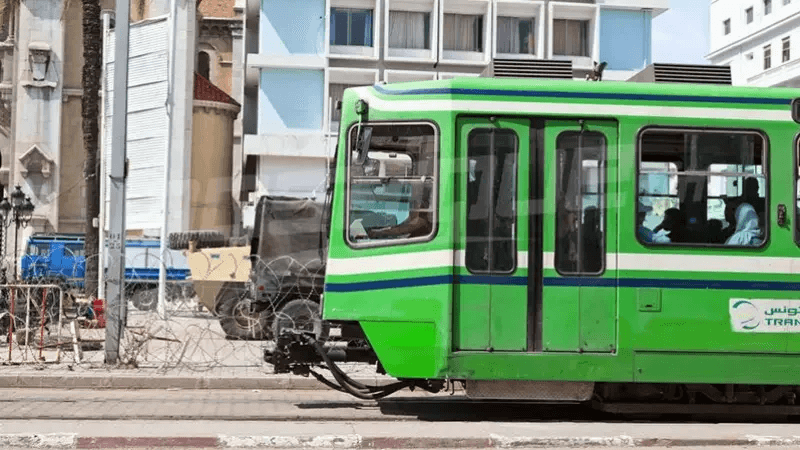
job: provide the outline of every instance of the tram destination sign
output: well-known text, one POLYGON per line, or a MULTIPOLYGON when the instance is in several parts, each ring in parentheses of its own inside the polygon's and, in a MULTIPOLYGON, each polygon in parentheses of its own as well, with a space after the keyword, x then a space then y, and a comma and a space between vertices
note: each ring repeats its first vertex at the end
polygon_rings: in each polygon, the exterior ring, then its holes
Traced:
POLYGON ((754 299, 730 298, 729 311, 732 328, 734 332, 745 333, 800 333, 800 300, 770 299, 754 299))

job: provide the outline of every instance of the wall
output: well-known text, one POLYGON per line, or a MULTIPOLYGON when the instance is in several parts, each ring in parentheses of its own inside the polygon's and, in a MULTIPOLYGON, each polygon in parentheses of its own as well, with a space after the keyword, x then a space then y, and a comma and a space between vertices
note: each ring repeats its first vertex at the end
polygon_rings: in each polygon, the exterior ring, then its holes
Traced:
POLYGON ((62 105, 61 138, 61 153, 59 199, 59 214, 57 228, 58 232, 85 232, 86 198, 86 185, 84 179, 84 163, 86 156, 83 144, 82 121, 82 82, 83 48, 81 3, 71 2, 64 18, 65 40, 64 58, 65 62, 64 73, 64 93, 65 100, 62 105))
POLYGON ((649 11, 601 9, 600 16, 600 59, 608 63, 607 70, 639 70, 651 63, 651 27, 652 17, 649 11))
POLYGON ((261 71, 259 99, 258 132, 261 134, 292 129, 318 130, 322 129, 324 102, 324 74, 322 70, 272 69, 261 71))
POLYGON ((298 158, 274 156, 268 158, 268 163, 259 165, 257 176, 257 188, 259 192, 277 196, 282 195, 301 197, 310 196, 315 193, 318 199, 324 197, 327 165, 326 158, 298 158))
POLYGON ((325 50, 324 42, 326 21, 326 5, 325 0, 262 0, 260 18, 260 53, 285 55, 298 54, 324 54, 325 50))

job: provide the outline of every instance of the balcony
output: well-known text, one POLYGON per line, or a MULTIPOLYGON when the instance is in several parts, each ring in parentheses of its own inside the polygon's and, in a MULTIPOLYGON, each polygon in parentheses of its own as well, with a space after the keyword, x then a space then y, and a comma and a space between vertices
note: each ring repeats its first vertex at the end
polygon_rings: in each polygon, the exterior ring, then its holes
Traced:
POLYGON ((490 61, 492 28, 491 13, 491 3, 487 0, 452 0, 444 3, 440 19, 441 27, 439 31, 439 49, 441 57, 441 63, 452 64, 487 65, 490 61))
POLYGON ((434 21, 439 12, 439 2, 435 0, 386 0, 386 10, 384 18, 387 25, 384 29, 384 60, 399 62, 436 62, 436 50, 438 46, 438 36, 434 21))
POLYGON ((599 32, 598 27, 600 10, 597 5, 559 2, 551 2, 549 6, 550 34, 548 54, 549 58, 554 59, 571 60, 574 69, 581 70, 591 70, 595 61, 599 59, 599 32))
POLYGON ((545 52, 544 45, 542 19, 544 15, 544 3, 539 1, 499 0, 496 4, 494 10, 493 55, 493 59, 540 59, 545 52))
POLYGON ((330 57, 340 59, 369 60, 377 60, 379 56, 381 19, 380 0, 332 0, 330 9, 329 36, 328 40, 330 57))

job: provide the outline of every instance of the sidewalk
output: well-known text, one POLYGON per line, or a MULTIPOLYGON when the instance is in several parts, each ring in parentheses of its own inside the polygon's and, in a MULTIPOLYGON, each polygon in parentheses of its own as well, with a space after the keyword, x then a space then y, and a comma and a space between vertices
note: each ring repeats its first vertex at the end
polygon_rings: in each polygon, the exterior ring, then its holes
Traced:
MULTIPOLYGON (((174 423, 172 427, 175 431, 154 433, 152 423, 124 424, 98 422, 83 426, 77 423, 63 424, 78 432, 18 433, 0 434, 0 447, 92 449, 96 448, 165 447, 196 448, 339 448, 343 449, 456 448, 574 448, 597 447, 606 448, 732 446, 771 446, 794 447, 800 444, 800 437, 793 436, 786 426, 743 426, 735 424, 682 424, 679 428, 672 424, 585 424, 563 423, 528 424, 510 423, 449 423, 445 426, 437 423, 417 423, 357 422, 341 424, 302 422, 287 423, 259 422, 238 422, 219 425, 204 422, 174 423), (748 431, 761 431, 761 434, 748 434, 748 431)), ((6 424, 8 429, 17 429, 17 424, 6 424)))
MULTIPOLYGON (((0 388, 53 388, 76 389, 250 389, 273 390, 279 389, 322 390, 330 390, 315 378, 288 374, 273 374, 271 365, 265 364, 261 366, 217 367, 200 370, 193 370, 182 367, 167 370, 155 368, 120 368, 91 365, 49 364, 40 366, 32 365, 0 365, 0 388)), ((368 384, 389 383, 395 379, 376 374, 374 366, 347 366, 347 372, 355 379, 368 384)), ((318 370, 329 378, 332 378, 327 371, 318 370)))

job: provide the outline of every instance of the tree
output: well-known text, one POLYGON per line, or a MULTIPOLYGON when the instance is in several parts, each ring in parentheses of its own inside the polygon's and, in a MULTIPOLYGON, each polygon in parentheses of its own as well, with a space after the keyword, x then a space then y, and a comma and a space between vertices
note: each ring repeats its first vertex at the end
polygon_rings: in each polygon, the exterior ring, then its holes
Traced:
POLYGON ((102 32, 101 9, 99 0, 82 0, 82 27, 84 63, 82 73, 82 124, 84 148, 86 152, 84 171, 86 183, 86 200, 85 249, 86 262, 85 279, 85 295, 96 298, 98 291, 98 278, 100 263, 98 255, 99 245, 99 228, 95 226, 95 218, 99 219, 100 200, 99 147, 99 91, 101 86, 102 68, 102 32))

